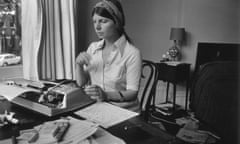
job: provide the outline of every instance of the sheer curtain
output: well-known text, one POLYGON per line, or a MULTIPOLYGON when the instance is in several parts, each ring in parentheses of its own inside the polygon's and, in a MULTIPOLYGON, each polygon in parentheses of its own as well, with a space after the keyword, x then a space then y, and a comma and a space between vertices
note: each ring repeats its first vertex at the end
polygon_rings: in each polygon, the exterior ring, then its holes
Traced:
POLYGON ((76 41, 75 32, 75 4, 76 0, 22 0, 22 47, 24 78, 34 80, 43 79, 47 80, 66 79, 74 79, 75 59, 75 39, 76 41))
POLYGON ((42 10, 41 1, 37 0, 22 0, 22 47, 23 67, 23 72, 24 78, 29 79, 36 80, 40 77, 38 77, 37 58, 38 52, 40 47, 42 31, 42 20, 43 15, 42 10))

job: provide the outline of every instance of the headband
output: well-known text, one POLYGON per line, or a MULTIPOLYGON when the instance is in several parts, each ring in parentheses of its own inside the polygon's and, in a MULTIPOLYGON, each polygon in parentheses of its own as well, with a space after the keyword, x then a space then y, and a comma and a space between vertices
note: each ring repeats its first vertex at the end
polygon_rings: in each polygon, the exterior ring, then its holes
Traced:
POLYGON ((124 22, 123 15, 115 5, 111 2, 107 0, 102 0, 102 1, 97 3, 94 8, 98 7, 106 9, 113 17, 115 21, 117 24, 118 25, 121 27, 125 26, 124 25, 124 22))

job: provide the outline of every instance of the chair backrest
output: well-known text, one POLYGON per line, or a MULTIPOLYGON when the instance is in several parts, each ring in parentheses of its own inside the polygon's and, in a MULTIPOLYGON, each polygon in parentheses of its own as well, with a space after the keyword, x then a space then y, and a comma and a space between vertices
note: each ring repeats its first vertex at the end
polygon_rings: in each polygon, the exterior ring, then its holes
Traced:
POLYGON ((156 79, 157 81, 158 72, 156 64, 154 62, 147 60, 143 60, 142 65, 142 71, 141 84, 140 91, 139 96, 140 94, 140 99, 141 113, 148 113, 148 106, 150 105, 151 101, 152 95, 156 93, 154 93, 156 86, 156 79))

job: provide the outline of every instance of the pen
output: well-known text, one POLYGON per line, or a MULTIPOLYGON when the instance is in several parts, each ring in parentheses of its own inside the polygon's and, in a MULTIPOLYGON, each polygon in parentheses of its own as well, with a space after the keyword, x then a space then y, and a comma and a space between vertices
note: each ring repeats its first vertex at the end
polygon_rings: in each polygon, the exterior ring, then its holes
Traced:
POLYGON ((13 144, 17 144, 17 140, 15 136, 13 136, 11 137, 12 143, 13 144))

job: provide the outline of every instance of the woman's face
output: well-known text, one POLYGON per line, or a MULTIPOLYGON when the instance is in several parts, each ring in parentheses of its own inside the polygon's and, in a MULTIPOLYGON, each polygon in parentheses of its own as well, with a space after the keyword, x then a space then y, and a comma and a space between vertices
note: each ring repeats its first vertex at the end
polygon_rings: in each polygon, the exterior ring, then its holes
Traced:
POLYGON ((110 38, 117 34, 117 28, 113 20, 112 20, 108 18, 103 17, 96 14, 94 14, 93 17, 93 22, 95 30, 95 31, 97 35, 100 39, 112 39, 110 38))

